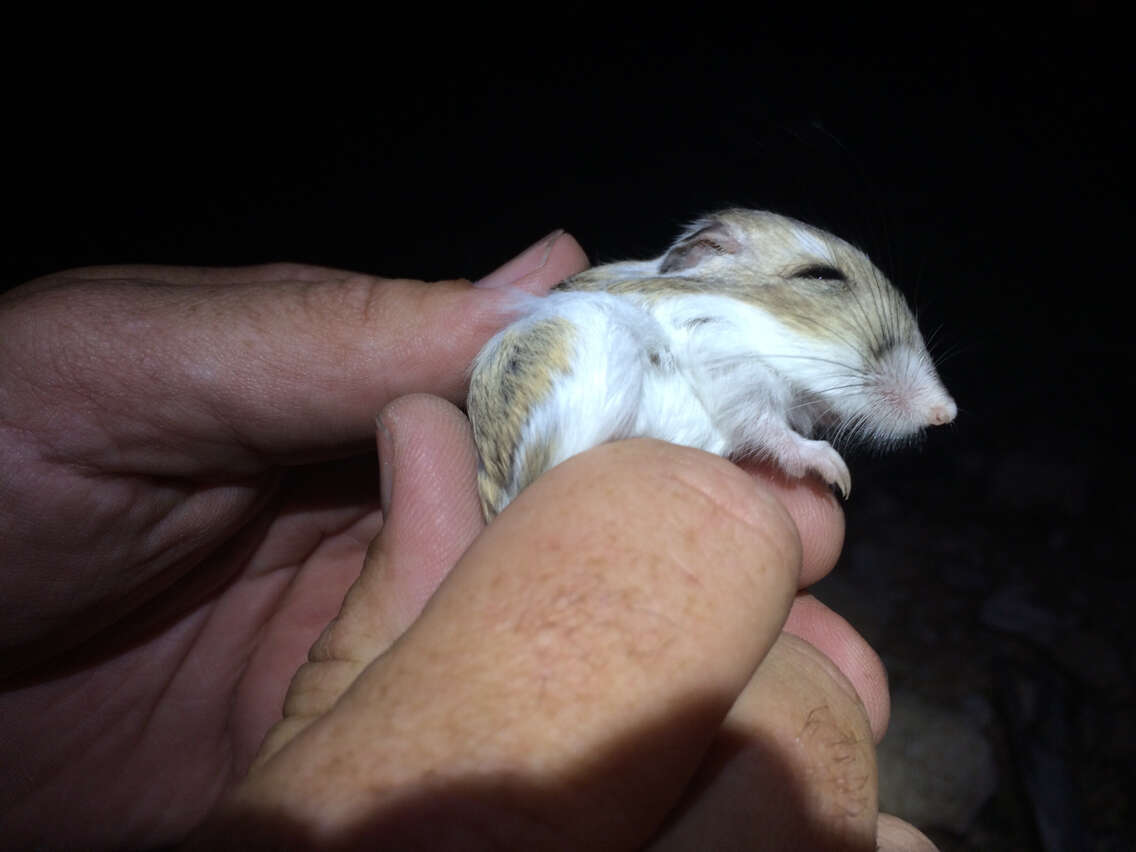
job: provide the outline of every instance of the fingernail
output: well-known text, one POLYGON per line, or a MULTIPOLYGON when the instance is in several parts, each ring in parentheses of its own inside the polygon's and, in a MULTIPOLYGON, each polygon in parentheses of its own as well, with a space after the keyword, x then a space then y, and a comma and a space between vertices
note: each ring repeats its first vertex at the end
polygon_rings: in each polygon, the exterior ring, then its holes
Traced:
POLYGON ((376 431, 379 462, 380 486, 380 502, 384 525, 388 517, 391 503, 393 470, 393 442, 390 432, 380 416, 376 415, 376 431))
POLYGON ((556 229, 511 260, 507 262, 475 283, 476 287, 487 289, 501 288, 512 284, 525 276, 542 268, 547 261, 555 244, 564 233, 564 229, 556 229))

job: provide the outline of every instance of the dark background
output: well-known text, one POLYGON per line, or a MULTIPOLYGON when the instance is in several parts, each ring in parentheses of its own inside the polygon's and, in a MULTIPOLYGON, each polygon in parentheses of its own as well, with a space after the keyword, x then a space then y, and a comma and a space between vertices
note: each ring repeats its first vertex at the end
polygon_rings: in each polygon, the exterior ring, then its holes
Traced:
POLYGON ((740 19, 722 9, 697 9, 663 26, 533 9, 520 30, 474 18, 441 32, 428 19, 319 39, 313 32, 232 37, 205 26, 176 47, 174 25, 136 38, 45 40, 9 73, 6 248, 0 261, 3 288, 65 267, 101 263, 242 264, 284 259, 424 279, 482 275, 555 227, 570 229, 595 261, 654 256, 691 217, 729 204, 775 209, 820 225, 862 246, 918 307, 925 332, 935 331, 943 378, 961 406, 958 421, 911 450, 885 459, 855 455, 848 549, 829 596, 883 653, 895 688, 944 708, 983 737, 996 761, 996 791, 961 818, 931 827, 943 848, 1117 848, 1131 826, 1133 629, 1126 611, 1135 590, 1118 532, 1129 523, 1131 456, 1122 409, 1132 397, 1131 308, 1130 59, 1119 25, 1088 3, 1027 21, 953 9, 950 19, 856 23, 804 18, 789 26, 740 19))

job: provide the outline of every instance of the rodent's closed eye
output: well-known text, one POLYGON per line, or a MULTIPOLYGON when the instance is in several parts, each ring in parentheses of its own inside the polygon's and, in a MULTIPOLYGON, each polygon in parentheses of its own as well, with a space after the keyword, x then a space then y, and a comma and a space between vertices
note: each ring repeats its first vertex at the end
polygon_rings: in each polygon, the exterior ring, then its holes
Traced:
POLYGON ((834 281, 845 282, 847 279, 844 273, 835 267, 827 265, 811 265, 801 269, 794 273, 793 278, 807 278, 825 281, 834 281))

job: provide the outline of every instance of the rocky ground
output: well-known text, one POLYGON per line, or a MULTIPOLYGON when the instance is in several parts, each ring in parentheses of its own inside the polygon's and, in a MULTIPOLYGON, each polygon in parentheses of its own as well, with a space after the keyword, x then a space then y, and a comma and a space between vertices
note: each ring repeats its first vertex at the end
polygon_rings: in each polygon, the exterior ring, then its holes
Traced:
POLYGON ((923 451, 853 464, 857 485, 847 506, 848 542, 841 564, 816 590, 819 597, 847 617, 881 654, 889 672, 893 694, 893 721, 879 752, 882 807, 917 823, 947 852, 1012 849, 1103 850, 1130 849, 1136 758, 1132 648, 1136 647, 1136 621, 1128 613, 1136 582, 1112 544, 1127 518, 1122 505, 1102 483, 1115 474, 1108 465, 1124 457, 1122 448, 1101 444, 1075 449, 1042 438, 1008 453, 997 447, 949 449, 951 434, 934 435, 923 451))

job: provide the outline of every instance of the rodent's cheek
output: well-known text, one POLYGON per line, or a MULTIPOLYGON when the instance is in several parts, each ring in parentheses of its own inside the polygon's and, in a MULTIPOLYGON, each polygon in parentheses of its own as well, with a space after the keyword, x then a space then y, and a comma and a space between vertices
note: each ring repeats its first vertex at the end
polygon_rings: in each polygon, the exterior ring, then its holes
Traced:
POLYGON ((802 568, 800 576, 800 588, 806 588, 820 580, 835 567, 843 546, 845 526, 844 515, 839 501, 827 485, 814 478, 790 478, 772 464, 759 461, 741 462, 741 467, 768 487, 784 506, 796 524, 802 543, 802 568))

